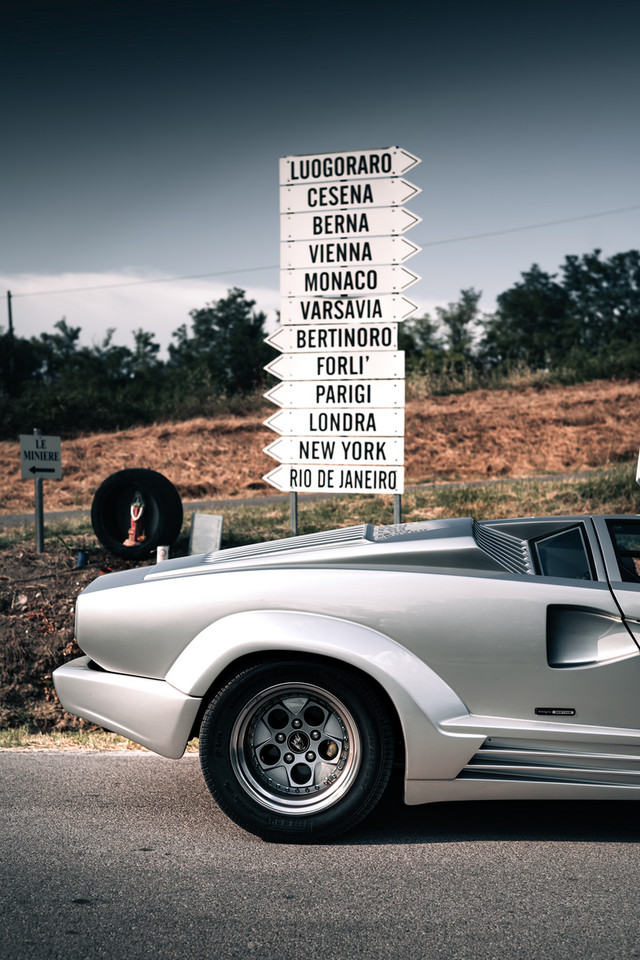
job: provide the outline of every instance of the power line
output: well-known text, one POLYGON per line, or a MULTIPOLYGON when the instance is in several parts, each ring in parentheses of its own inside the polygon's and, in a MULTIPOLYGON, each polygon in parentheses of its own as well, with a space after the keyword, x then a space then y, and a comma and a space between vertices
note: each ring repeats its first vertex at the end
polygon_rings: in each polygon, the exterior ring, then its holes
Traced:
POLYGON ((523 231, 537 229, 595 218, 602 217, 624 212, 640 209, 640 204, 574 217, 548 221, 517 227, 447 239, 424 243, 422 248, 433 246, 501 235, 523 231))
POLYGON ((140 285, 171 282, 192 279, 197 279, 218 276, 225 276, 271 269, 278 269, 280 265, 267 265, 265 266, 227 270, 201 274, 147 279, 92 286, 87 286, 72 288, 61 288, 53 290, 32 292, 19 294, 12 294, 12 298, 48 295, 87 291, 95 291, 140 285))
MULTIPOLYGON (((172 282, 193 279, 200 279, 218 276, 225 276, 262 271, 272 269, 279 269, 280 264, 226 270, 200 274, 155 278, 92 286, 69 288, 13 294, 11 298, 39 296, 88 291, 95 291, 141 285, 172 282)), ((640 204, 600 212, 492 231, 426 242, 421 247, 425 248, 473 240, 544 228, 622 213, 640 209, 640 204)))

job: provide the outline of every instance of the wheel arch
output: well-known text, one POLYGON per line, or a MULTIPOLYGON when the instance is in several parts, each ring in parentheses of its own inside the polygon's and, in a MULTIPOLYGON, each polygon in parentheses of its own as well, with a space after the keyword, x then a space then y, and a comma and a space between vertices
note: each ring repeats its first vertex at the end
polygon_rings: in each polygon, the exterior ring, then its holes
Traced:
POLYGON ((251 662, 296 656, 336 663, 365 675, 382 693, 397 727, 404 753, 404 779, 449 779, 455 776, 481 744, 483 737, 448 734, 440 726, 441 721, 467 714, 467 709, 454 691, 426 664, 411 652, 383 633, 355 622, 323 615, 282 610, 254 610, 231 615, 208 626, 183 650, 168 672, 165 680, 183 693, 203 699, 203 709, 198 714, 197 723, 210 699, 230 677, 251 662))
POLYGON ((374 688, 385 706, 394 731, 395 766, 401 763, 404 771, 405 755, 405 744, 401 721, 395 704, 379 681, 359 668, 336 658, 308 652, 293 651, 289 649, 274 649, 267 651, 259 651, 244 655, 228 664, 215 679, 203 697, 201 704, 192 726, 190 738, 197 737, 202 720, 209 704, 223 687, 238 673, 252 667, 264 664, 275 665, 286 660, 297 659, 303 664, 315 664, 327 667, 336 666, 352 674, 365 677, 374 688))

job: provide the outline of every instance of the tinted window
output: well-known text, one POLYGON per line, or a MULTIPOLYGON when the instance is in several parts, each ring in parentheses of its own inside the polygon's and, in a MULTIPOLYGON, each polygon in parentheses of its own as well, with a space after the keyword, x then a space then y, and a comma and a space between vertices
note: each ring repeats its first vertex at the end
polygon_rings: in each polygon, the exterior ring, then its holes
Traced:
POLYGON ((539 573, 546 576, 590 580, 594 578, 581 526, 576 526, 537 540, 533 544, 534 551, 539 573))
POLYGON ((608 525, 615 550, 620 572, 621 580, 629 582, 640 582, 640 520, 625 520, 623 521, 608 521, 608 525))

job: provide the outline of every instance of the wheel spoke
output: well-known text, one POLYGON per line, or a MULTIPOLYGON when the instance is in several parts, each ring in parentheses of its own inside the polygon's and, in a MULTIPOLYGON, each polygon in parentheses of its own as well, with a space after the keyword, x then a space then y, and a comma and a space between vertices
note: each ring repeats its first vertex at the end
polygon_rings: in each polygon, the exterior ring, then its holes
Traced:
POLYGON ((304 808, 310 803, 320 807, 332 802, 346 790, 356 775, 359 765, 359 750, 351 750, 351 741, 358 743, 357 729, 346 707, 327 692, 308 684, 301 684, 297 687, 282 685, 266 690, 249 704, 235 725, 236 734, 231 753, 239 773, 251 791, 266 805, 279 810, 283 805, 304 808))

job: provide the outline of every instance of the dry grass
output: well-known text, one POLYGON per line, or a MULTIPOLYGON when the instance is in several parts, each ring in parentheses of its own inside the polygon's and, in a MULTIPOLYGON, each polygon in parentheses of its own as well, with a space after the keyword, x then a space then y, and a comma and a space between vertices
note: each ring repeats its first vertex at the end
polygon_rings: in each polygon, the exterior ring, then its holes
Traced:
MULTIPOLYGON (((640 382, 597 381, 575 386, 527 385, 517 389, 479 390, 456 395, 410 399, 406 409, 406 480, 407 484, 441 480, 528 476, 546 473, 569 473, 629 460, 636 455, 640 439, 640 382)), ((230 416, 142 427, 111 434, 98 434, 62 441, 63 480, 45 484, 46 511, 90 506, 99 483, 113 473, 128 467, 147 467, 161 472, 173 482, 184 500, 261 496, 277 492, 261 479, 276 463, 261 451, 276 435, 262 424, 275 408, 269 407, 247 416, 230 416)), ((20 478, 18 442, 0 442, 0 513, 27 513, 33 510, 33 484, 20 478)))
MULTIPOLYGON (((16 728, 0 730, 0 750, 11 750, 15 752, 34 752, 53 749, 61 752, 83 751, 152 753, 149 750, 119 735, 96 727, 87 730, 47 733, 35 732, 26 725, 16 728)), ((186 753, 198 753, 198 742, 195 738, 187 746, 186 753)))

